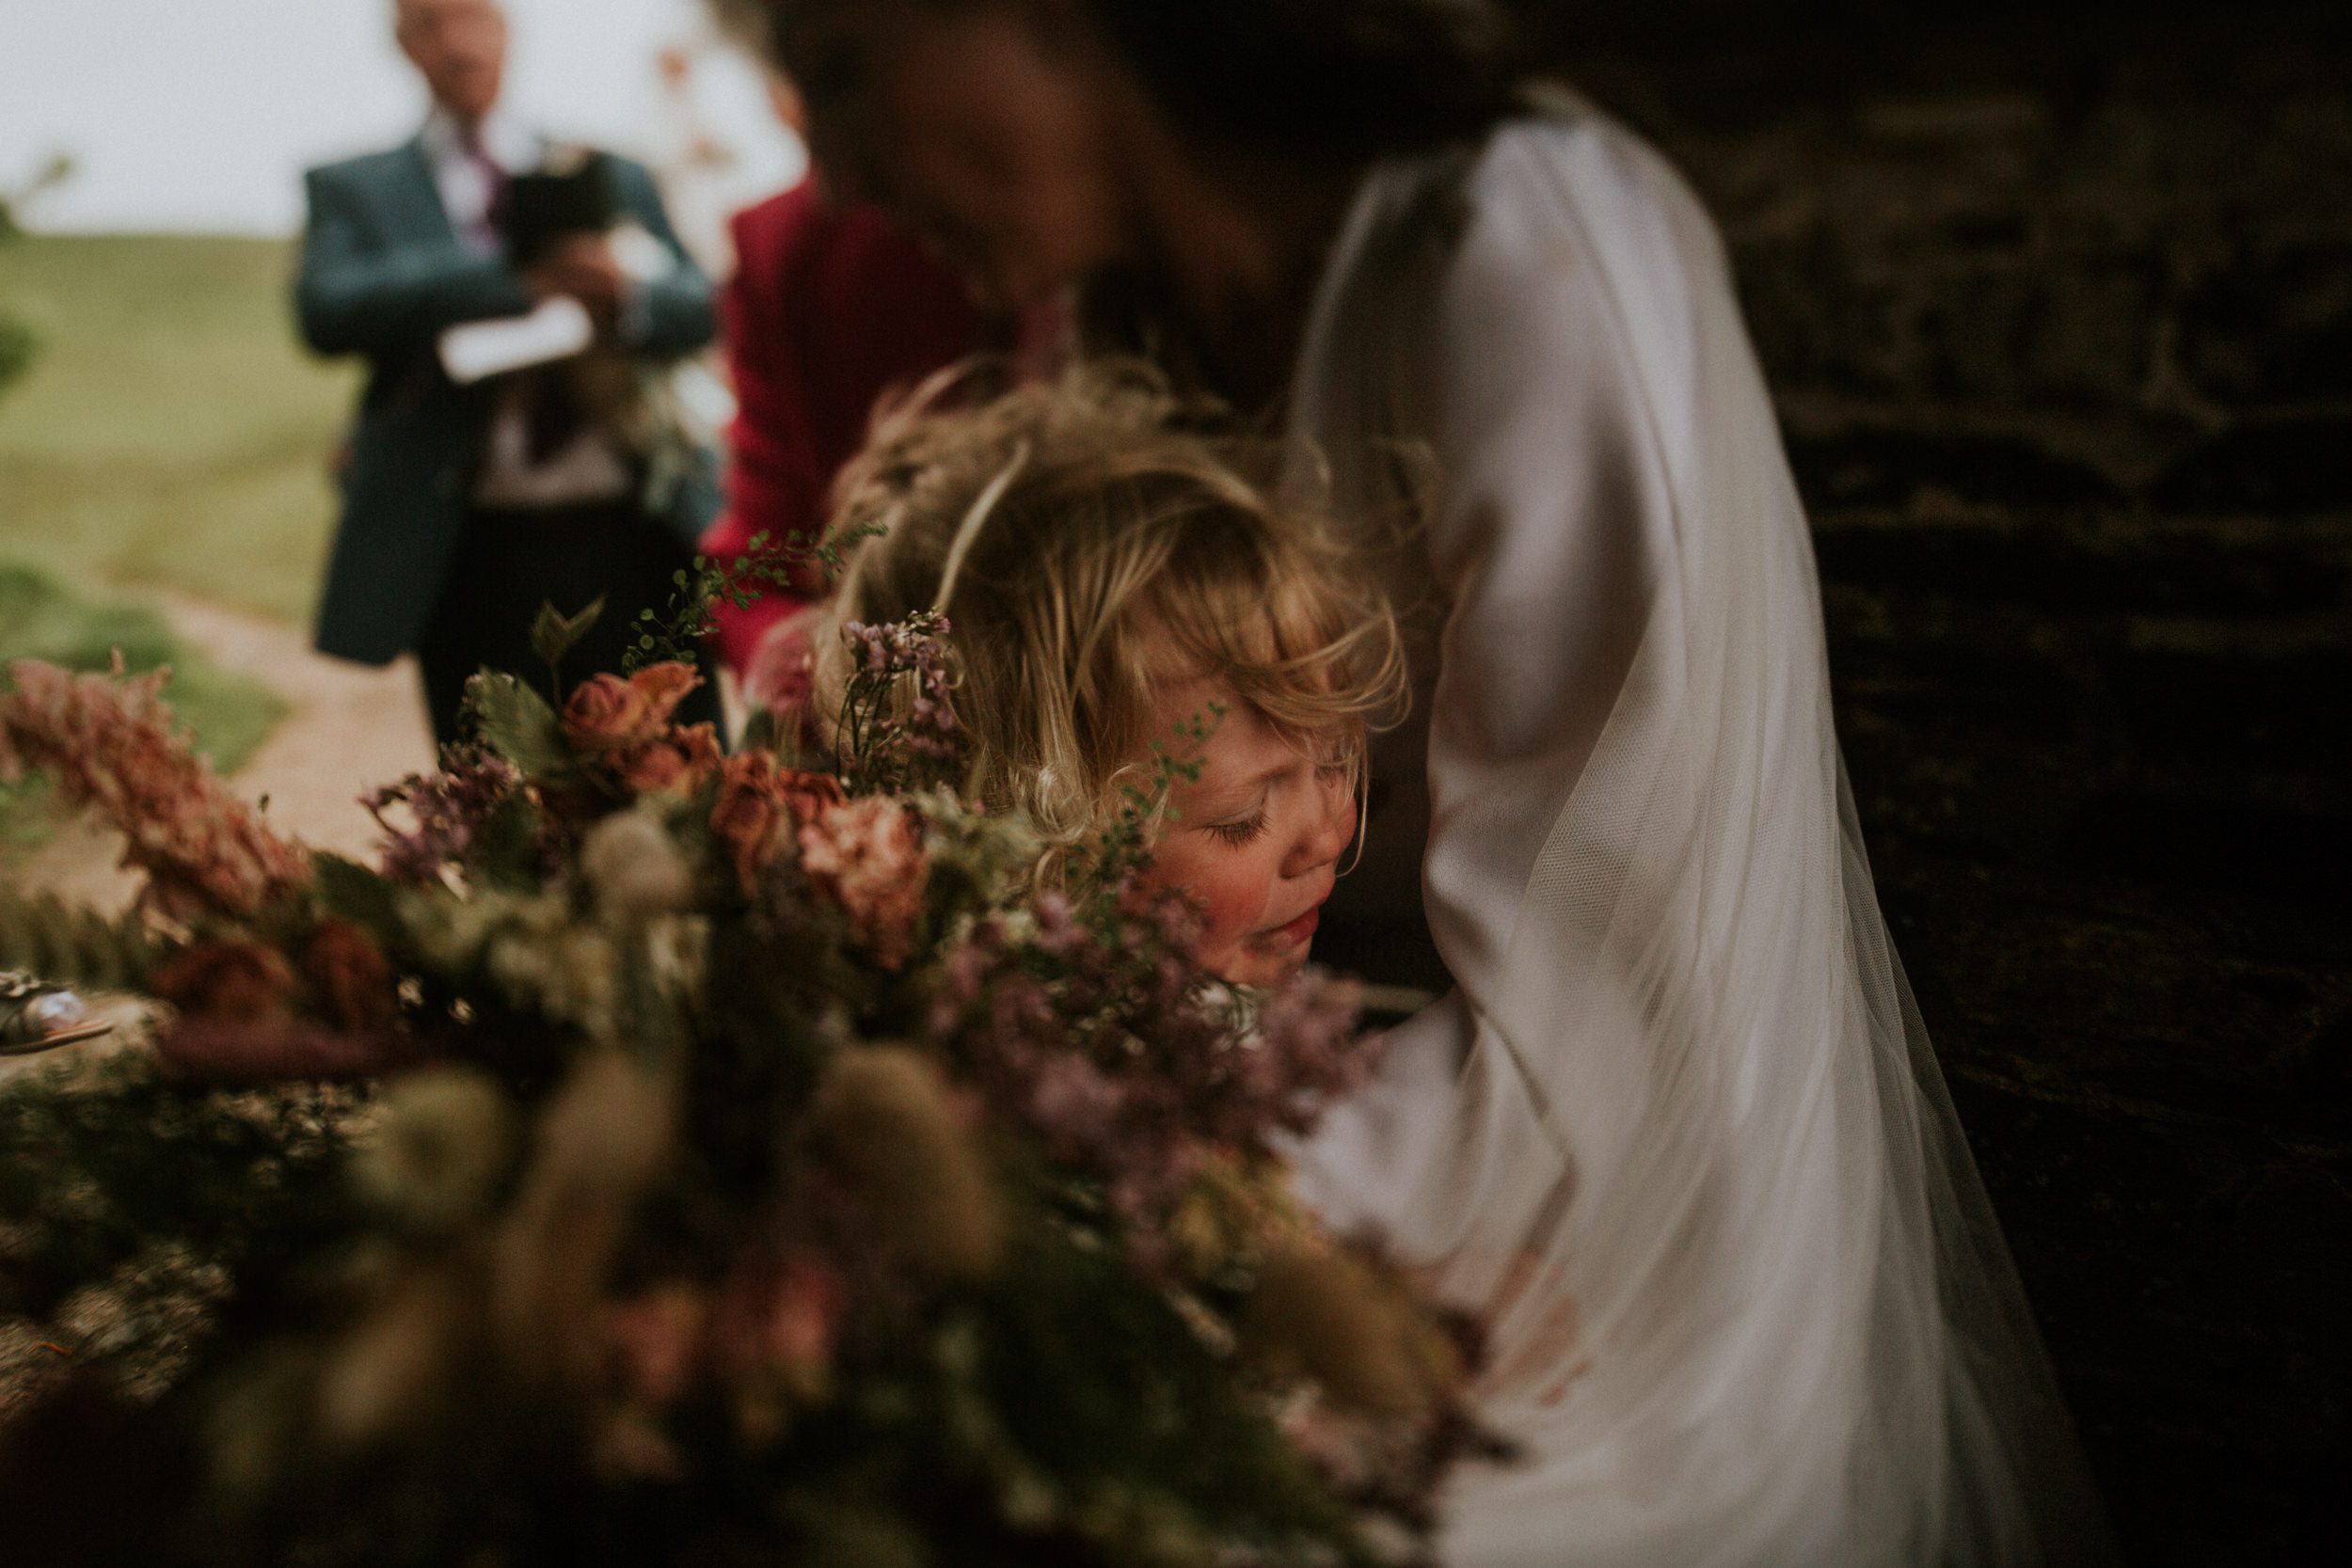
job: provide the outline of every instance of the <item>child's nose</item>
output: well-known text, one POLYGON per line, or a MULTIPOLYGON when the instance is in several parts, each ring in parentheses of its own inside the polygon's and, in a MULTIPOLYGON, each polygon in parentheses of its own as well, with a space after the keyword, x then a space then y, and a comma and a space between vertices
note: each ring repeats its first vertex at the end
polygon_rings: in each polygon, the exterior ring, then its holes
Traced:
POLYGON ((1352 838, 1357 823, 1356 798, 1342 776, 1317 780, 1315 807, 1295 844, 1283 872, 1292 877, 1303 876, 1339 860, 1352 838))

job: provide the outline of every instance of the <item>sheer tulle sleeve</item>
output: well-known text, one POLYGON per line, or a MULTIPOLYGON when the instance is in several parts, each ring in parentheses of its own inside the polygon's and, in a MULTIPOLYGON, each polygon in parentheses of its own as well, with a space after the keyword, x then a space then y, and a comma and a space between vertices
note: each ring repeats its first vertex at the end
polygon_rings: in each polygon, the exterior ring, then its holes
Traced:
POLYGON ((1710 226, 1670 172, 1635 141, 1591 119, 1507 128, 1472 162, 1399 165, 1373 177, 1338 247, 1310 329, 1294 410, 1343 515, 1383 515, 1408 450, 1433 459, 1425 525, 1399 552, 1399 578, 1436 584, 1418 726, 1392 739, 1381 764, 1421 770, 1423 911, 1457 990, 1398 1030, 1388 1074, 1302 1157, 1309 1195, 1337 1221, 1376 1229, 1492 1326, 1486 1413, 1527 1446, 1523 1463, 1468 1478, 1454 1498, 1445 1554, 1453 1564, 2071 1562, 2098 1560, 2100 1528, 2034 1329, 1886 942, 1841 783, 1815 577, 1803 515, 1710 226))

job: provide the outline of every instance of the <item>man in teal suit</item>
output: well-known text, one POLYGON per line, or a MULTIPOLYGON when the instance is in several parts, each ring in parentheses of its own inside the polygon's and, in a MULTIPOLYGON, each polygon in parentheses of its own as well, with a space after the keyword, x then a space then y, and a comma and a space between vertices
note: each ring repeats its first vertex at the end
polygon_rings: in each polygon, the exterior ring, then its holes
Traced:
MULTIPOLYGON (((363 355, 372 367, 341 473, 343 508, 316 625, 324 653, 376 665, 416 650, 437 740, 455 739, 464 681, 479 667, 535 673, 528 626, 542 601, 570 613, 603 596, 605 614, 564 666, 567 680, 619 667, 638 610, 667 608, 674 577, 719 505, 712 454, 661 420, 660 372, 709 342, 716 329, 708 282, 678 245, 648 173, 626 159, 601 158, 616 225, 611 232, 564 232, 524 258, 511 254, 504 208, 513 181, 542 169, 551 149, 499 110, 508 31, 497 0, 395 0, 397 38, 435 101, 425 130, 405 146, 311 170, 296 300, 301 334, 317 353, 363 355), (467 323, 522 316, 558 296, 577 301, 594 325, 594 351, 577 359, 461 386, 443 369, 441 335, 467 323)), ((706 688, 689 717, 716 718, 715 698, 706 688)))

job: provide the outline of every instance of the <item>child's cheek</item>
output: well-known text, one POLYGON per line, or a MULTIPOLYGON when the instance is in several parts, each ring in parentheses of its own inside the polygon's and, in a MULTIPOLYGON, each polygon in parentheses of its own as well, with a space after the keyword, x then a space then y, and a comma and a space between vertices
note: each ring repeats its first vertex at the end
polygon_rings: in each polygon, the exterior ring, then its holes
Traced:
POLYGON ((1203 963, 1212 966, 1230 955, 1241 941, 1255 930, 1263 911, 1266 890, 1264 879, 1230 856, 1194 853, 1163 855, 1155 869, 1154 883, 1183 892, 1197 904, 1204 923, 1196 957, 1203 963))
POLYGON ((1216 950, 1231 946, 1255 930, 1265 902, 1263 883, 1245 874, 1222 867, 1217 873, 1205 877, 1190 890, 1202 905, 1207 924, 1203 945, 1216 950))

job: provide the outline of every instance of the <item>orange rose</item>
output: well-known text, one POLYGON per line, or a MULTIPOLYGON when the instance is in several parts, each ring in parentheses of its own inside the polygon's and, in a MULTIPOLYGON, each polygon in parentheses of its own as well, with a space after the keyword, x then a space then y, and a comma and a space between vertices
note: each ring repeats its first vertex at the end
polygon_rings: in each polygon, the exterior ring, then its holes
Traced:
POLYGON ((710 820, 711 831, 731 860, 747 895, 755 890, 767 867, 788 844, 795 826, 817 822, 845 800, 836 781, 830 775, 783 767, 771 752, 755 751, 725 760, 710 820))
POLYGON ((714 837, 728 856, 747 897, 756 889, 760 877, 780 847, 791 823, 780 783, 781 769, 773 753, 756 749, 727 759, 721 768, 719 788, 708 823, 714 837))
POLYGON ((802 769, 782 769, 778 776, 778 786, 785 803, 796 825, 803 826, 818 821, 828 813, 844 803, 845 797, 836 779, 829 774, 802 769))
POLYGON ((631 793, 640 795, 660 792, 691 794, 721 768, 724 760, 712 725, 703 723, 686 727, 672 727, 660 736, 615 753, 606 759, 619 784, 631 793))
POLYGON ((566 737, 579 752, 596 757, 639 748, 658 740, 680 704, 702 681, 689 665, 672 662, 650 666, 627 678, 607 673, 597 674, 575 689, 566 703, 562 721, 566 737))
POLYGON ((905 961, 914 923, 922 911, 929 869, 914 817, 899 801, 886 797, 867 796, 846 800, 800 824, 797 836, 803 866, 816 886, 836 899, 850 917, 852 928, 884 968, 895 969, 905 961))
POLYGON ((200 941, 181 952, 154 972, 151 979, 153 993, 178 1009, 183 1016, 240 1023, 288 1018, 297 979, 292 967, 277 950, 246 939, 200 941))
POLYGON ((391 968, 378 946, 360 927, 346 920, 331 917, 321 924, 303 955, 302 970, 325 1019, 340 1028, 358 1033, 386 1026, 397 1016, 398 1006, 391 968))

